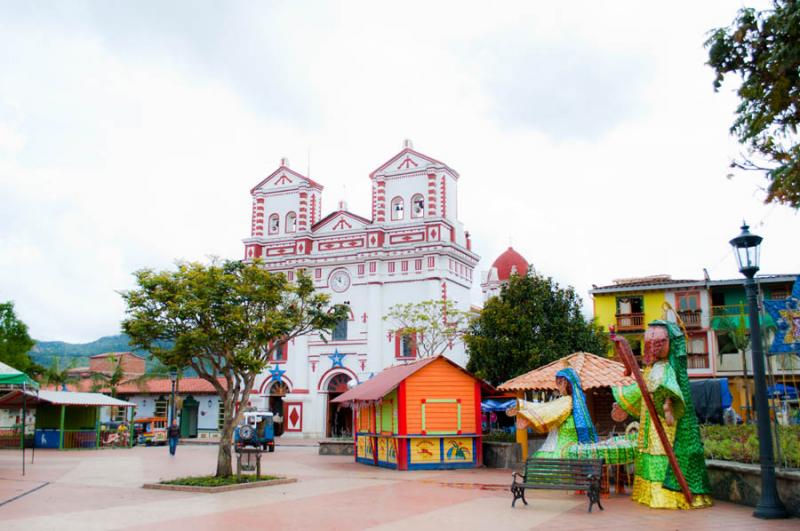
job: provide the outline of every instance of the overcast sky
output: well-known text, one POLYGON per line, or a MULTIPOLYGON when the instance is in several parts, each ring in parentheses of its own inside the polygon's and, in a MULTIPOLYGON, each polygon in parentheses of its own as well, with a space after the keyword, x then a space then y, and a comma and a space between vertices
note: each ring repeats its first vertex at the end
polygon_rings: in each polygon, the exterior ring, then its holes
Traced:
POLYGON ((312 177, 325 185, 323 210, 327 212, 344 196, 355 214, 370 215, 369 172, 402 148, 402 139, 413 138, 415 148, 459 170, 460 215, 486 268, 510 243, 542 272, 576 288, 591 308, 588 289, 616 278, 665 273, 677 278, 701 278, 705 266, 713 279, 738 276, 728 244, 745 218, 763 238, 762 272, 800 272, 797 248, 800 217, 787 207, 763 205, 763 180, 753 173, 727 178, 729 161, 740 149, 728 133, 737 101, 732 83, 715 95, 703 43, 709 29, 730 23, 740 2, 425 2, 120 2, 60 2, 0 2, 0 300, 13 300, 35 339, 82 342, 118 332, 124 308, 117 291, 133 287, 131 272, 142 267, 168 268, 178 259, 201 260, 210 255, 239 259, 250 228, 250 188, 275 169, 283 155, 304 174, 310 164, 312 177))

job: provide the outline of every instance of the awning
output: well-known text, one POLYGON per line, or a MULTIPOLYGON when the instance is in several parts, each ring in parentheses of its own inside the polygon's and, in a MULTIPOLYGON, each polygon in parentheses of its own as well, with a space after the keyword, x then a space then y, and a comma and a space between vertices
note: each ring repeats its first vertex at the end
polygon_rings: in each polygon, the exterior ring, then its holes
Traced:
MULTIPOLYGON (((37 392, 29 391, 24 392, 30 404, 36 404, 41 402, 55 405, 76 406, 98 406, 135 407, 134 403, 121 400, 98 393, 90 393, 42 390, 37 392)), ((10 392, 0 398, 0 407, 4 407, 13 406, 18 407, 22 405, 23 401, 23 391, 18 389, 10 392)))
POLYGON ((9 386, 16 385, 22 386, 23 384, 31 387, 38 388, 38 383, 36 382, 24 373, 4 363, 0 362, 0 386, 9 385, 9 386))
POLYGON ((500 400, 496 399, 486 399, 481 402, 481 412, 504 412, 508 409, 516 404, 516 399, 504 399, 500 400))

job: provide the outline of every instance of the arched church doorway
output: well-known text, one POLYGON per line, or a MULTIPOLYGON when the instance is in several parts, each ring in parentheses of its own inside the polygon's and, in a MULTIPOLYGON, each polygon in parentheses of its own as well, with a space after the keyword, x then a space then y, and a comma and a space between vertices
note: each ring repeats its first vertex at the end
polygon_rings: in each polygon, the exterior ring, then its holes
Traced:
POLYGON ((284 398, 288 392, 288 387, 283 381, 277 381, 270 386, 268 394, 268 409, 274 414, 274 428, 275 436, 279 436, 283 434, 285 422, 283 422, 284 412, 284 398))
POLYGON ((343 373, 339 373, 330 378, 326 387, 328 397, 327 402, 327 419, 326 436, 331 437, 347 437, 353 434, 352 412, 349 406, 333 403, 332 400, 348 390, 348 384, 351 380, 350 375, 343 373))

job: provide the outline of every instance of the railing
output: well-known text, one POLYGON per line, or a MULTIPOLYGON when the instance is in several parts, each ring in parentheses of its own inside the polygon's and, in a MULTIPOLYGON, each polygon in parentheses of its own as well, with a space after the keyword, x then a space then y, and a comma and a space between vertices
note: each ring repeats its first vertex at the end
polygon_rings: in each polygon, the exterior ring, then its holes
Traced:
POLYGON ((94 430, 66 430, 65 428, 63 436, 63 449, 80 449, 95 448, 97 440, 97 432, 94 430))
POLYGON ((737 304, 731 305, 712 306, 712 317, 731 317, 746 316, 747 314, 746 305, 742 304, 737 304))
POLYGON ((630 313, 628 314, 616 314, 617 330, 619 331, 644 330, 644 313, 630 313))
POLYGON ((708 353, 691 353, 687 355, 687 365, 688 369, 706 369, 710 367, 710 365, 708 353))
POLYGON ((679 317, 687 328, 702 328, 702 314, 701 310, 684 310, 678 312, 679 317))

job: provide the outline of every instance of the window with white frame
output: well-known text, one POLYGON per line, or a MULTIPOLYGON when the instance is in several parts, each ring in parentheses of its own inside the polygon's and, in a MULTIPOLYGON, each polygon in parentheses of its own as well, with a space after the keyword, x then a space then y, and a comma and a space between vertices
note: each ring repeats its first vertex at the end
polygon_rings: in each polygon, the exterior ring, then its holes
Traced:
POLYGON ((292 233, 296 231, 296 216, 295 212, 289 212, 286 216, 285 231, 288 233, 292 233))
POLYGON ((424 198, 421 194, 417 194, 412 197, 411 204, 411 218, 419 218, 424 217, 424 198))
POLYGON ((400 220, 404 219, 404 203, 402 197, 395 197, 391 202, 391 220, 400 220))
POLYGON ((279 214, 272 214, 269 218, 268 228, 269 234, 277 234, 279 231, 279 214))

